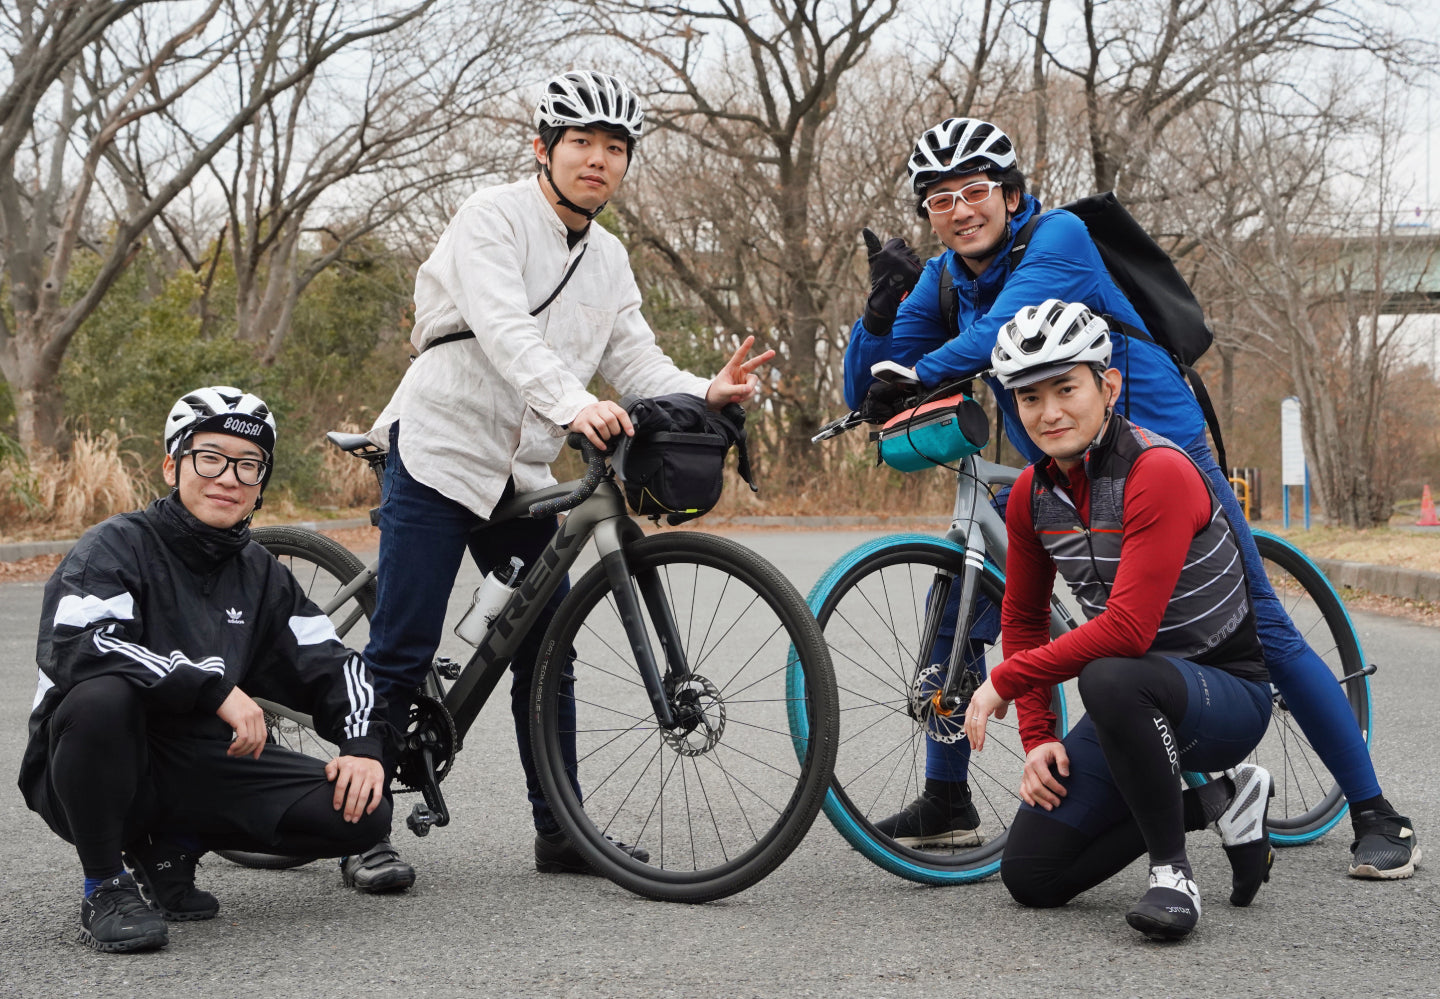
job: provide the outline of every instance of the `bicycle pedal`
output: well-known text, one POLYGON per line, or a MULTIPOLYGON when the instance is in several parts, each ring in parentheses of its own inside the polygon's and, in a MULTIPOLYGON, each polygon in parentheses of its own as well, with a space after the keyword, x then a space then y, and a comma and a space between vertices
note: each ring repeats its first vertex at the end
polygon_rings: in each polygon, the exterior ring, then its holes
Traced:
POLYGON ((439 824, 439 815, 426 805, 417 803, 413 807, 410 814, 406 820, 406 824, 413 834, 419 837, 427 836, 432 827, 439 824))
POLYGON ((446 656, 436 656, 433 664, 436 671, 443 679, 453 680, 459 677, 462 667, 458 661, 446 656))

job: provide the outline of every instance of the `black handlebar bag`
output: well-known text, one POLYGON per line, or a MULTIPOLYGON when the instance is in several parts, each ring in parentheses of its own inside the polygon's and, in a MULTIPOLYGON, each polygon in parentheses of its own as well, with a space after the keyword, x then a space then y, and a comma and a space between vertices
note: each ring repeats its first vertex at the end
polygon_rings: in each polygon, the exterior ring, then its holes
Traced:
POLYGON ((633 401, 626 407, 635 429, 634 436, 620 439, 610 463, 621 483, 628 504, 634 513, 657 520, 664 516, 671 526, 699 517, 714 507, 722 495, 724 462, 731 447, 739 448, 739 472, 755 491, 746 445, 743 408, 732 404, 719 414, 709 410, 703 399, 686 393, 633 401))

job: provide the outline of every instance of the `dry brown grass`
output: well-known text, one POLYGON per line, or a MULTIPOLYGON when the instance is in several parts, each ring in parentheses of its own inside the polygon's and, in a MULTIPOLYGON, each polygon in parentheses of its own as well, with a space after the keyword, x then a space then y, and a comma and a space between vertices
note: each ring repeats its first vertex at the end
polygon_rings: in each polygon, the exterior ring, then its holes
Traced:
MULTIPOLYGON (((368 462, 340 450, 327 441, 322 452, 322 479, 326 487, 324 493, 316 498, 325 504, 345 508, 374 506, 379 500, 379 492, 376 480, 368 462)), ((369 429, 352 423, 342 423, 334 429, 348 433, 362 433, 369 429)))
POLYGON ((1402 518, 1392 518, 1393 526, 1359 531, 1317 526, 1309 531, 1296 527, 1284 531, 1277 523, 1259 525, 1279 534, 1313 557, 1326 558, 1440 572, 1440 528, 1421 529, 1413 528, 1414 517, 1402 518))
POLYGON ((68 458, 42 453, 25 465, 18 457, 0 466, 0 538, 15 540, 31 536, 74 536, 89 526, 114 514, 142 507, 150 493, 149 487, 136 471, 140 465, 135 454, 121 450, 119 438, 108 429, 96 435, 76 434, 68 458))

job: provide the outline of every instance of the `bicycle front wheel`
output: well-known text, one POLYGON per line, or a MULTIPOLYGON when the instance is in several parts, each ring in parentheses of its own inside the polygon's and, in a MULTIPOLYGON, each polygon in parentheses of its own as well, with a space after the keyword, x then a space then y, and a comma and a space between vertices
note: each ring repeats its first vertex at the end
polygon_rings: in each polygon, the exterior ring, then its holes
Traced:
POLYGON ((533 748, 545 794, 570 840, 593 868, 634 893, 665 901, 704 902, 742 891, 772 872, 797 846, 819 811, 832 772, 838 722, 834 676, 823 638, 801 596, 775 568, 754 552, 721 537, 677 532, 640 539, 624 549, 630 579, 653 596, 641 602, 646 633, 665 676, 664 694, 681 725, 668 729, 659 725, 603 564, 595 566, 576 583, 547 629, 534 679, 531 710, 533 748), (802 678, 793 688, 810 723, 806 736, 791 737, 791 668, 802 678), (567 771, 568 743, 573 739, 582 795, 567 771), (643 846, 647 861, 616 848, 614 841, 643 846), (663 649, 660 633, 677 636, 680 649, 663 649), (688 676, 665 670, 683 656, 688 676))
MULTIPOLYGON (((857 547, 832 566, 812 590, 810 600, 833 656, 844 724, 834 780, 823 809, 841 835, 864 856, 891 873, 925 884, 954 884, 979 880, 998 871, 1009 828, 1021 801, 1018 795, 1025 755, 1014 714, 989 721, 985 752, 968 756, 968 783, 980 823, 974 835, 943 845, 905 845, 880 830, 876 824, 903 810, 923 789, 928 752, 969 754, 961 729, 963 712, 942 719, 913 710, 918 695, 939 687, 949 646, 938 650, 933 634, 946 593, 958 590, 965 563, 963 549, 943 539, 917 534, 881 538, 857 547)), ((965 659, 983 669, 1001 661, 999 627, 994 621, 985 635, 976 627, 965 659)), ((979 581, 979 591, 999 613, 1004 581, 994 567, 987 565, 979 581)), ((1051 699, 1061 735, 1067 730, 1063 689, 1056 687, 1051 699)))
MULTIPOLYGON (((1358 636, 1342 601, 1321 571, 1297 548, 1280 538, 1257 530, 1254 537, 1271 584, 1284 609, 1307 644, 1325 662, 1336 683, 1340 683, 1363 738, 1369 743, 1372 724, 1371 691, 1358 636)), ((1270 771, 1276 783, 1267 825, 1275 845, 1298 845, 1314 841, 1338 823, 1349 805, 1307 736, 1295 720, 1284 697, 1275 690, 1271 724, 1251 759, 1270 771)))

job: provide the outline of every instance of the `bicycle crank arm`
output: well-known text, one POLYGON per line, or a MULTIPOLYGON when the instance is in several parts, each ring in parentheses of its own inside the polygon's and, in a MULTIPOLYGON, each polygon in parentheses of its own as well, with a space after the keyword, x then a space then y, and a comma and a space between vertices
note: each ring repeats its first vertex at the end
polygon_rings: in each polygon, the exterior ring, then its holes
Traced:
POLYGON ((425 772, 419 789, 424 799, 424 805, 416 803, 407 819, 407 825, 415 835, 423 837, 427 834, 432 826, 446 826, 451 819, 440 787, 433 760, 433 755, 429 747, 422 747, 418 753, 425 772))

